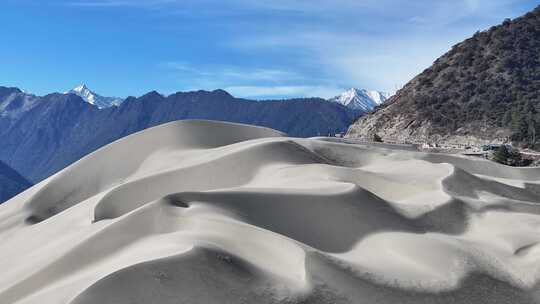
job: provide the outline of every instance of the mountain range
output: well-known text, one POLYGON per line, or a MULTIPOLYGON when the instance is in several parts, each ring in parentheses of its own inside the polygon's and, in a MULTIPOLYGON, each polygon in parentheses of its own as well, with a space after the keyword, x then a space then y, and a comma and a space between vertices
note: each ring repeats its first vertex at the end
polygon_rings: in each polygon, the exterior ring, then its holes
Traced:
MULTIPOLYGON (((26 93, 17 88, 0 87, 0 137, 2 141, 0 148, 0 159, 33 182, 38 182, 63 168, 87 154, 107 144, 125 136, 162 123, 184 119, 205 119, 235 122, 263 126, 282 131, 294 137, 331 136, 340 133, 345 133, 348 127, 362 112, 348 108, 340 104, 319 98, 309 98, 282 100, 254 101, 234 97, 222 90, 207 91, 180 92, 167 96, 162 95, 154 91, 139 97, 128 97, 117 106, 98 106, 95 92, 91 94, 95 99, 83 99, 77 94, 69 93, 65 94, 55 93, 44 96, 37 96, 26 93)), ((92 92, 85 86, 80 86, 79 93, 92 92)))
POLYGON ((435 61, 433 65, 413 79, 373 113, 359 118, 348 131, 347 137, 371 138, 376 134, 386 141, 409 142, 442 142, 462 144, 483 144, 493 142, 512 142, 518 145, 539 149, 540 116, 540 6, 525 15, 513 20, 507 19, 501 24, 482 32, 478 32, 472 37, 456 45, 447 53, 435 61))
MULTIPOLYGON (((341 94, 332 98, 327 101, 339 103, 355 111, 368 112, 385 102, 391 95, 391 94, 379 91, 354 88, 350 88, 341 94)), ((100 109, 114 106, 118 106, 125 100, 118 97, 105 97, 98 94, 88 88, 85 84, 81 84, 63 94, 74 94, 80 96, 85 101, 100 108, 100 109)))

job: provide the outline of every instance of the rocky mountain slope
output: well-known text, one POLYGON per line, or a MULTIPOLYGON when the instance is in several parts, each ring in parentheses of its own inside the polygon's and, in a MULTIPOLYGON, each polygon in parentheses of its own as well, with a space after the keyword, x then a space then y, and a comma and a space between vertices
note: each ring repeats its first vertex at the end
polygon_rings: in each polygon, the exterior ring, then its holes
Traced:
POLYGON ((0 88, 0 137, 2 141, 0 148, 0 159, 32 181, 37 182, 102 146, 120 138, 138 131, 167 122, 183 119, 208 119, 243 123, 269 127, 282 131, 292 136, 306 137, 344 133, 359 113, 341 105, 317 98, 273 101, 254 101, 235 98, 223 90, 211 91, 181 92, 167 96, 152 92, 138 98, 129 96, 120 106, 101 109, 85 101, 75 94, 52 94, 41 97, 26 94, 15 88, 0 88))
POLYGON ((370 90, 362 89, 352 88, 333 98, 329 99, 329 101, 339 103, 351 109, 366 112, 372 111, 374 108, 383 103, 390 97, 390 94, 382 92, 370 90))
POLYGON ((362 117, 352 125, 346 136, 352 137, 369 138, 376 133, 385 140, 420 142, 433 142, 480 143, 512 141, 522 145, 537 147, 540 126, 540 7, 514 20, 507 20, 502 24, 483 32, 477 32, 473 37, 458 44, 422 73, 416 77, 386 103, 372 114, 362 117))
POLYGON ((25 190, 31 186, 31 183, 23 177, 17 172, 2 162, 0 160, 0 204, 5 201, 11 198, 17 194, 25 190))

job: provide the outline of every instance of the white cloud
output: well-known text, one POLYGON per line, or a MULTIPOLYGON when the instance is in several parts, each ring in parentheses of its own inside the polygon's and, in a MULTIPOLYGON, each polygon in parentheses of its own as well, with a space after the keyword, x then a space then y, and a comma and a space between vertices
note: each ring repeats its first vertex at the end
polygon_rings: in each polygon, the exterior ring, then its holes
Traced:
POLYGON ((168 4, 175 4, 179 2, 175 0, 94 0, 90 1, 84 0, 78 1, 71 1, 67 3, 72 6, 89 7, 132 7, 151 8, 160 6, 168 4))
POLYGON ((441 37, 397 37, 391 34, 381 37, 343 33, 339 34, 331 32, 301 32, 275 36, 268 35, 255 39, 245 39, 232 42, 231 47, 249 50, 288 49, 302 50, 303 56, 297 60, 297 64, 305 66, 317 66, 324 78, 311 76, 323 83, 338 83, 342 87, 360 87, 391 92, 402 86, 425 68, 432 64, 434 60, 449 49, 452 41, 459 42, 463 37, 458 34, 448 35, 441 37))
POLYGON ((289 83, 300 82, 304 80, 303 76, 291 71, 273 68, 255 68, 225 65, 194 65, 182 62, 168 62, 157 65, 167 70, 174 76, 178 78, 179 82, 188 79, 200 85, 207 87, 211 86, 217 88, 234 85, 262 83, 276 85, 283 83, 289 83))
POLYGON ((319 27, 312 24, 278 32, 266 31, 256 36, 245 35, 230 41, 230 47, 249 52, 257 52, 288 50, 294 50, 301 53, 297 64, 305 66, 318 66, 324 77, 343 86, 352 86, 393 92, 432 64, 434 60, 449 50, 451 46, 468 37, 478 30, 482 30, 497 22, 492 20, 486 21, 482 15, 485 10, 490 12, 489 18, 496 18, 509 13, 503 10, 517 0, 475 0, 407 1, 381 0, 379 1, 358 1, 369 11, 373 10, 380 13, 376 7, 386 7, 386 19, 380 20, 351 22, 351 28, 333 26, 319 27), (460 22, 464 18, 474 17, 475 22, 460 22))
POLYGON ((243 95, 294 95, 305 96, 307 90, 315 90, 319 88, 322 95, 341 87, 361 87, 392 92, 426 68, 454 44, 480 30, 512 16, 515 11, 511 6, 520 0, 417 0, 413 1, 395 0, 279 0, 266 1, 234 0, 223 1, 207 0, 85 0, 71 3, 86 6, 126 6, 155 9, 166 11, 183 10, 196 17, 202 14, 220 24, 219 30, 225 29, 223 37, 216 37, 210 42, 236 55, 250 56, 249 66, 228 64, 227 58, 220 58, 221 64, 208 65, 191 62, 170 62, 161 64, 177 82, 189 88, 213 88, 230 87, 243 95), (229 18, 223 15, 233 12, 239 15, 229 18), (260 62, 259 66, 253 67, 253 62, 260 62), (264 14, 262 18, 256 18, 258 13, 264 14))
POLYGON ((339 94, 343 91, 342 88, 321 86, 229 86, 224 89, 235 96, 247 98, 272 98, 291 97, 295 96, 300 97, 317 97, 328 98, 333 97, 339 94))
POLYGON ((204 89, 211 90, 221 88, 238 97, 246 98, 265 99, 299 97, 317 97, 328 98, 336 96, 344 90, 341 87, 329 84, 320 84, 312 85, 313 79, 304 77, 304 76, 294 72, 286 70, 273 68, 253 68, 233 66, 213 65, 199 65, 195 66, 184 62, 168 62, 157 65, 161 68, 166 69, 179 85, 189 82, 189 85, 183 87, 184 90, 191 90, 204 89))

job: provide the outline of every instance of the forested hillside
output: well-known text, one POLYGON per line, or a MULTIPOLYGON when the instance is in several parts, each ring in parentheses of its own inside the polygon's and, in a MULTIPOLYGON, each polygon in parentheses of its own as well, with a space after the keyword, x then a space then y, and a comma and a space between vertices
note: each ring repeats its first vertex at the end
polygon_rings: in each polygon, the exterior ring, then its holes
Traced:
POLYGON ((525 146, 538 146, 540 129, 540 7, 514 20, 505 20, 501 25, 493 27, 486 31, 478 32, 472 37, 457 45, 399 91, 389 102, 378 109, 375 114, 362 117, 349 133, 356 136, 366 135, 367 132, 376 133, 384 137, 407 138, 427 141, 452 136, 470 137, 488 141, 496 139, 508 139, 525 146))

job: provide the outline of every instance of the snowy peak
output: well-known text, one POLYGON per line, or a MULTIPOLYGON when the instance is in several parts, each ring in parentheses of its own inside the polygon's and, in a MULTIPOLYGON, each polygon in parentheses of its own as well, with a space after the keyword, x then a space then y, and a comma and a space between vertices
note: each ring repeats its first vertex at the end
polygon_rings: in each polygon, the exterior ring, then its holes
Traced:
POLYGON ((339 103, 351 109, 356 110, 360 110, 366 112, 373 110, 377 106, 385 102, 390 96, 390 94, 382 92, 377 91, 373 91, 362 89, 351 88, 340 95, 330 99, 330 101, 339 103))
POLYGON ((85 92, 91 92, 85 84, 82 84, 78 86, 73 89, 74 92, 82 93, 85 92))
POLYGON ((64 94, 75 94, 79 96, 84 100, 89 103, 94 105, 101 109, 109 107, 116 106, 123 102, 123 99, 115 97, 104 97, 97 94, 90 90, 85 84, 80 84, 82 85, 77 86, 64 94))

